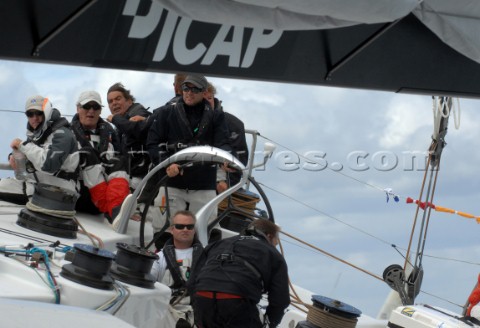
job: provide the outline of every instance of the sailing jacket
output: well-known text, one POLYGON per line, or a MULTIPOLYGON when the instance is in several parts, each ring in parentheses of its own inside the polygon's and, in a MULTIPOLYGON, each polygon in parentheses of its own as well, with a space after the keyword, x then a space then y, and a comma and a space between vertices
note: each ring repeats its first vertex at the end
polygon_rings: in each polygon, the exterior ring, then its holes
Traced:
POLYGON ((77 113, 73 118, 71 123, 72 129, 78 142, 80 150, 80 176, 84 185, 88 188, 90 195, 92 201, 100 211, 107 214, 111 217, 113 209, 119 207, 129 192, 128 176, 125 170, 125 160, 118 150, 120 149, 120 142, 117 134, 110 124, 100 118, 95 131, 84 129, 80 122, 77 113), (93 135, 99 138, 96 145, 92 140, 93 135))
POLYGON ((242 296, 257 304, 260 300, 262 293, 268 293, 268 305, 266 312, 272 327, 276 326, 282 319, 284 312, 290 301, 289 294, 287 265, 282 255, 267 240, 265 236, 252 231, 249 235, 236 236, 221 240, 207 246, 204 251, 204 256, 197 266, 192 275, 194 291, 208 291, 228 293, 242 296))
POLYGON ((133 103, 128 109, 124 115, 113 115, 112 122, 118 130, 121 138, 121 152, 127 156, 127 171, 131 177, 144 177, 148 172, 150 160, 146 147, 146 142, 148 131, 145 124, 147 120, 138 122, 129 121, 130 118, 138 115, 147 118, 152 114, 139 103, 133 103))
POLYGON ((30 171, 34 171, 35 179, 39 182, 65 188, 75 192, 77 176, 76 173, 79 162, 78 150, 76 141, 74 136, 70 130, 68 121, 62 117, 60 113, 57 109, 53 108, 51 103, 48 100, 44 105, 43 109, 44 115, 44 120, 40 126, 34 129, 27 123, 27 140, 19 146, 19 150, 25 154, 31 167, 30 171))
POLYGON ((246 140, 244 123, 240 119, 234 115, 223 110, 222 103, 218 98, 214 98, 214 103, 215 109, 224 112, 226 124, 228 129, 230 146, 235 152, 237 158, 245 165, 247 165, 249 154, 247 142, 246 140))
MULTIPOLYGON (((223 111, 213 110, 205 100, 193 107, 186 106, 182 98, 179 98, 177 102, 163 106, 156 110, 153 115, 154 119, 149 131, 147 141, 147 147, 152 163, 157 165, 164 160, 176 152, 189 146, 202 145, 208 145, 223 149, 227 151, 231 150, 228 138, 228 132, 223 111)), ((183 175, 179 175, 173 178, 168 179, 167 185, 181 189, 198 190, 215 190, 216 186, 216 165, 208 164, 202 165, 195 165, 191 167, 184 168, 183 175)))

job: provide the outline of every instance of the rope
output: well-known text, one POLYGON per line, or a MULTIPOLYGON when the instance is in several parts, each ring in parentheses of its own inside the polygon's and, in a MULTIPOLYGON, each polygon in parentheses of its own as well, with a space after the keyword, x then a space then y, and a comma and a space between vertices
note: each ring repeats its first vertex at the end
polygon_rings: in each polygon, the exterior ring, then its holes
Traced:
POLYGON ((331 313, 324 309, 315 306, 307 305, 307 307, 309 310, 307 314, 307 321, 319 327, 326 328, 348 328, 355 327, 358 320, 357 318, 347 318, 331 313))
POLYGON ((71 211, 52 210, 43 208, 38 206, 34 204, 29 201, 26 205, 26 208, 33 211, 42 213, 50 215, 57 217, 68 219, 73 219, 77 224, 80 228, 79 233, 86 235, 90 240, 95 247, 104 248, 104 243, 101 238, 87 231, 77 218, 75 216, 76 212, 75 210, 71 211))
MULTIPOLYGON (((378 276, 377 276, 357 267, 303 241, 288 234, 280 231, 285 235, 290 237, 301 243, 306 245, 332 258, 368 274, 382 281, 384 280, 378 276)), ((265 185, 261 184, 265 187, 297 202, 316 211, 347 225, 385 243, 386 242, 353 226, 349 225, 342 221, 294 198, 265 185)), ((426 222, 426 228, 422 233, 423 241, 419 238, 419 249, 422 249, 421 257, 417 257, 420 259, 424 256, 423 251, 425 243, 431 211, 429 208, 427 213, 423 213, 428 216, 424 222, 426 222)), ((389 194, 387 190, 380 188, 370 183, 365 182, 337 171, 331 169, 333 172, 341 174, 344 176, 368 186, 385 192, 387 191, 387 202, 389 194)), ((290 287, 293 293, 291 302, 293 306, 303 311, 303 310, 294 303, 297 303, 307 307, 299 298, 289 280, 290 287)), ((414 223, 413 225, 408 248, 407 255, 410 255, 411 246, 416 223, 418 218, 418 213, 421 206, 417 206, 414 223)), ((431 156, 429 156, 426 167, 419 199, 422 199, 423 191, 428 174, 428 170, 431 160, 431 156)), ((433 186, 433 191, 428 193, 427 198, 433 199, 438 176, 438 168, 434 177, 433 186)), ((266 140, 270 141, 284 148, 293 152, 301 158, 307 159, 300 154, 264 136, 260 136, 266 140)), ((455 123, 455 127, 458 128, 460 119, 460 109, 459 100, 457 99, 458 116, 454 117, 455 123)), ((453 211, 468 218, 477 218, 474 216, 467 213, 453 211)), ((434 140, 429 150, 430 152, 436 147, 436 140, 434 140)), ((439 211, 450 212, 450 210, 439 206, 439 211)), ((422 293, 442 299, 427 292, 421 290, 422 293)), ((392 192, 391 194, 397 202, 399 197, 392 192)), ((451 109, 446 107, 447 116, 451 114, 451 109)), ((405 256, 405 267, 407 266, 408 256, 405 256)), ((438 130, 440 120, 435 120, 438 130)), ((433 177, 433 168, 432 170, 430 180, 431 184, 433 177)), ((447 300, 451 304, 459 306, 459 305, 447 300)), ((466 263, 480 265, 477 263, 466 262, 466 263)), ((425 255, 425 256, 434 258, 433 256, 425 255)), ((314 162, 321 165, 319 162, 313 161, 314 162)), ((393 247, 398 248, 394 245, 390 245, 393 247)), ((312 161, 310 158, 306 160, 312 161)), ((442 112, 440 115, 444 115, 442 112)))
MULTIPOLYGON (((354 268, 365 273, 366 273, 383 282, 383 279, 346 261, 342 260, 337 257, 310 244, 285 232, 281 231, 279 232, 308 247, 354 268)), ((294 287, 289 277, 288 281, 290 289, 290 305, 302 312, 306 313, 310 310, 311 306, 301 300, 294 287)), ((463 306, 443 298, 435 295, 423 290, 419 292, 449 303, 455 306, 461 307, 463 306)), ((267 188, 306 206, 318 212, 322 213, 317 209, 301 202, 293 198, 270 187, 263 185, 267 188)), ((428 255, 423 256, 434 258, 465 263, 479 266, 480 263, 476 263, 441 257, 437 257, 428 255)), ((283 247, 282 239, 279 239, 279 244, 281 255, 285 254, 283 247)), ((311 316, 322 316, 322 314, 312 313, 311 316)), ((393 244, 391 246, 398 250, 399 248, 393 244)), ((342 223, 342 221, 336 218, 331 217, 342 223)), ((386 242, 374 236, 373 237, 386 243, 386 242)), ((348 225, 351 227, 358 230, 356 227, 348 225)), ((406 257, 404 257, 406 261, 408 261, 406 257)), ((349 323, 341 323, 344 325, 349 323)), ((406 249, 400 248, 404 251, 406 249)), ((338 327, 344 327, 343 325, 338 327)), ((301 247, 301 246, 294 244, 295 245, 301 247)))
MULTIPOLYGON (((303 305, 306 309, 307 305, 307 304, 302 301, 298 295, 290 279, 290 277, 288 277, 288 283, 291 291, 290 295, 291 297, 290 304, 299 310, 305 313, 307 313, 307 311, 300 307, 295 304, 296 303, 303 305)), ((279 245, 281 253, 284 257, 284 251, 282 243, 279 237, 278 239, 279 245)))
POLYGON ((296 303, 300 304, 306 307, 306 304, 300 300, 295 300, 293 295, 289 295, 291 296, 290 305, 294 307, 300 311, 304 312, 306 314, 309 312, 296 304, 296 303))
MULTIPOLYGON (((354 268, 370 275, 382 281, 383 283, 383 279, 346 261, 339 259, 339 258, 308 243, 283 231, 279 232, 297 241, 304 245, 317 251, 332 258, 348 265, 354 268)), ((290 302, 291 305, 300 311, 307 313, 308 311, 304 308, 309 309, 309 305, 301 300, 295 289, 295 288, 290 279, 288 281, 291 293, 290 294, 291 301, 290 302)), ((467 264, 480 266, 480 263, 476 263, 455 259, 440 257, 431 256, 427 254, 423 256, 445 260, 459 262, 467 264)), ((428 292, 424 290, 421 290, 421 293, 425 294, 438 299, 444 301, 461 308, 463 306, 456 303, 441 297, 435 295, 428 292)), ((279 245, 281 254, 284 255, 284 252, 282 240, 279 239, 279 245)), ((390 245, 396 249, 399 248, 395 245, 390 245)), ((407 258, 405 257, 405 258, 407 262, 407 258)))
POLYGON ((330 253, 327 252, 319 248, 300 239, 290 234, 283 231, 279 232, 293 239, 310 247, 322 253, 323 254, 328 256, 340 262, 352 267, 369 275, 383 282, 383 278, 372 273, 353 264, 349 262, 339 258, 330 253))
POLYGON ((257 197, 254 197, 246 195, 237 191, 237 192, 233 193, 230 197, 225 198, 218 206, 219 211, 225 211, 228 207, 229 209, 229 199, 231 199, 232 204, 234 208, 240 208, 245 210, 248 212, 252 212, 254 211, 259 200, 257 197))
POLYGON ((436 140, 438 135, 441 118, 448 118, 452 114, 454 121, 454 125, 457 130, 459 129, 460 125, 461 111, 460 102, 459 98, 456 98, 457 102, 455 107, 453 100, 450 108, 447 101, 441 102, 440 97, 432 97, 432 109, 434 121, 434 126, 432 138, 436 140))
POLYGON ((69 219, 74 217, 76 213, 76 211, 66 211, 56 210, 46 209, 42 207, 38 206, 34 204, 29 201, 26 205, 26 208, 32 211, 42 213, 53 216, 63 218, 69 219))
POLYGON ((434 122, 432 138, 436 141, 439 133, 439 129, 441 121, 441 118, 448 118, 450 115, 451 109, 448 105, 448 101, 444 101, 444 102, 441 101, 441 97, 432 97, 432 104, 433 120, 434 122))
POLYGON ((92 243, 93 246, 100 248, 104 248, 104 244, 101 238, 87 231, 76 217, 73 217, 73 219, 81 229, 79 232, 80 233, 85 235, 89 238, 92 243), (98 245, 97 243, 98 241, 98 245))
MULTIPOLYGON (((398 246, 380 238, 361 229, 353 225, 347 223, 338 218, 320 210, 306 203, 294 198, 293 196, 284 193, 264 184, 260 183, 264 188, 268 189, 301 205, 311 209, 314 211, 332 219, 350 228, 377 240, 382 243, 392 247, 398 250, 406 251, 406 249, 398 246)), ((472 265, 480 266, 480 262, 475 262, 444 257, 436 256, 425 254, 424 256, 436 259, 441 260, 456 262, 472 265)), ((411 201, 417 204, 419 203, 416 199, 411 201)), ((406 199, 408 204, 410 199, 408 196, 406 199)), ((297 244, 291 243, 299 247, 303 247, 297 244)), ((421 208, 426 206, 420 203, 421 208)), ((401 254, 404 259, 406 257, 401 254)), ((436 207, 440 207, 437 204, 436 207)), ((308 250, 310 248, 304 248, 308 250)), ((442 207, 439 208, 443 209, 442 207)))
MULTIPOLYGON (((300 306, 307 308, 307 303, 303 302, 298 295, 290 279, 289 280, 289 284, 291 292, 290 294, 291 300, 290 304, 297 309, 307 314, 307 310, 306 310, 300 306)), ((338 258, 328 253, 313 246, 308 243, 282 231, 279 232, 303 244, 308 247, 304 249, 314 248, 312 251, 317 251, 331 257, 336 260, 338 258)), ((480 266, 480 263, 473 262, 450 258, 434 256, 426 254, 422 256, 442 260, 462 263, 472 265, 480 266)), ((428 292, 422 289, 421 293, 435 298, 446 302, 458 307, 462 308, 462 305, 451 301, 428 292)), ((284 196, 292 199, 302 204, 301 202, 289 196, 279 192, 271 187, 265 186, 267 188, 271 190, 279 193, 284 196)), ((284 252, 282 240, 279 239, 279 245, 282 256, 284 252)), ((400 249, 405 251, 405 249, 397 246, 393 244, 390 245, 396 249, 396 250, 400 249)), ((356 266, 352 265, 346 261, 340 260, 342 262, 352 267, 357 268, 356 266)), ((321 213, 320 211, 310 206, 304 205, 316 211, 321 213)), ((290 243, 295 246, 302 247, 298 244, 290 243)), ((379 276, 373 276, 376 278, 383 281, 379 276)), ((403 258, 404 257, 406 261, 408 261, 406 257, 401 254, 403 258)), ((342 223, 342 221, 336 218, 332 217, 342 223)), ((365 270, 359 269, 359 271, 366 272, 365 270)), ((349 226, 357 230, 359 230, 353 226, 349 226)), ((375 238, 381 241, 382 240, 373 236, 375 238)), ((367 274, 371 274, 367 272, 367 274)))

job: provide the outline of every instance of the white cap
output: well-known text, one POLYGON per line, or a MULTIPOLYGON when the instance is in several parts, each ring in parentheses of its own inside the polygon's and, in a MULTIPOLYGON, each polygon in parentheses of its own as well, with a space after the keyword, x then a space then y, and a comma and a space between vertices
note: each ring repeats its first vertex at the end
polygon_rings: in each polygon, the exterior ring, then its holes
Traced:
POLYGON ((48 99, 38 95, 34 95, 36 96, 32 96, 27 99, 25 107, 25 111, 31 110, 32 109, 40 111, 44 111, 44 106, 48 100, 48 99))
POLYGON ((103 107, 100 95, 98 92, 94 91, 84 91, 86 92, 82 92, 79 97, 77 103, 78 104, 82 106, 88 103, 89 102, 93 101, 102 106, 103 107))

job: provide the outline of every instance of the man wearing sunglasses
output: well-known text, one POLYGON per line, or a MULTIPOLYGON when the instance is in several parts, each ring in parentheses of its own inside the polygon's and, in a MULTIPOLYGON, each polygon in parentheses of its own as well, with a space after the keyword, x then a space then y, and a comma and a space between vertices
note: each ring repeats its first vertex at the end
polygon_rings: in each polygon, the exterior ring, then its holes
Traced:
MULTIPOLYGON (((28 121, 26 141, 22 141, 19 137, 10 142, 13 150, 24 154, 26 158, 27 175, 23 181, 12 178, 0 179, 0 199, 19 204, 26 204, 34 192, 35 183, 41 183, 56 186, 76 193, 78 158, 78 148, 74 137, 69 128, 69 123, 51 103, 48 98, 38 95, 27 98, 25 112, 28 121)), ((8 160, 12 168, 16 168, 14 157, 11 153, 8 160)))
POLYGON ((77 209, 93 213, 104 213, 105 218, 111 223, 119 212, 123 201, 130 191, 127 174, 125 170, 125 161, 120 152, 120 141, 116 132, 110 124, 101 118, 102 103, 100 95, 95 91, 86 91, 81 93, 77 101, 77 113, 71 120, 72 129, 77 139, 80 150, 80 175, 82 188, 80 198, 77 202, 77 209))
POLYGON ((203 248, 200 242, 196 238, 194 229, 196 221, 195 215, 189 211, 179 211, 174 214, 170 228, 171 237, 166 242, 162 250, 159 254, 159 259, 155 261, 152 269, 152 273, 158 280, 172 289, 172 294, 170 311, 177 328, 184 327, 192 327, 194 318, 189 295, 187 289, 187 282, 190 278, 190 274, 195 268, 203 252, 203 248))
MULTIPOLYGON (((182 83, 182 95, 176 102, 170 102, 156 110, 154 114, 155 119, 148 133, 147 146, 152 163, 156 165, 181 150, 191 146, 207 145, 230 151, 228 132, 223 111, 214 110, 204 98, 208 83, 205 77, 200 75, 188 75, 182 83)), ((165 196, 159 195, 158 199, 162 199, 163 216, 153 217, 152 224, 155 232, 160 231, 165 224, 167 204, 171 213, 187 209, 195 213, 205 204, 216 196, 216 174, 217 166, 212 164, 195 165, 190 167, 182 167, 176 163, 171 163, 163 173, 169 177, 166 183, 168 190, 168 200, 164 203, 165 196)), ((160 193, 165 192, 162 187, 160 193)))

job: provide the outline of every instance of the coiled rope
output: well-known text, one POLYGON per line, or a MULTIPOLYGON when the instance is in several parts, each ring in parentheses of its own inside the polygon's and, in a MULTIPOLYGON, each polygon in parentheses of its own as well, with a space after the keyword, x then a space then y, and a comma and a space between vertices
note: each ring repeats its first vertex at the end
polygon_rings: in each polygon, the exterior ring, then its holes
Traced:
POLYGON ((325 309, 315 306, 307 305, 308 310, 307 317, 307 321, 319 327, 324 328, 348 328, 355 327, 358 321, 358 318, 349 318, 334 314, 325 309))
POLYGON ((440 118, 448 118, 453 112, 454 126, 458 130, 460 126, 461 110, 459 98, 456 98, 456 107, 452 98, 451 108, 447 102, 442 102, 440 97, 432 97, 432 109, 434 122, 433 135, 432 134, 433 139, 436 139, 438 135, 440 124, 440 118))
POLYGON ((246 194, 241 193, 237 191, 230 196, 226 198, 217 206, 220 211, 225 211, 226 209, 231 207, 236 208, 240 208, 249 212, 253 212, 258 204, 259 200, 257 197, 253 197, 246 194), (229 203, 231 200, 231 206, 229 203))
POLYGON ((42 213, 53 216, 61 218, 70 219, 74 217, 76 213, 76 211, 75 210, 71 211, 67 211, 57 210, 48 209, 35 205, 30 201, 26 203, 26 208, 32 211, 42 213))

